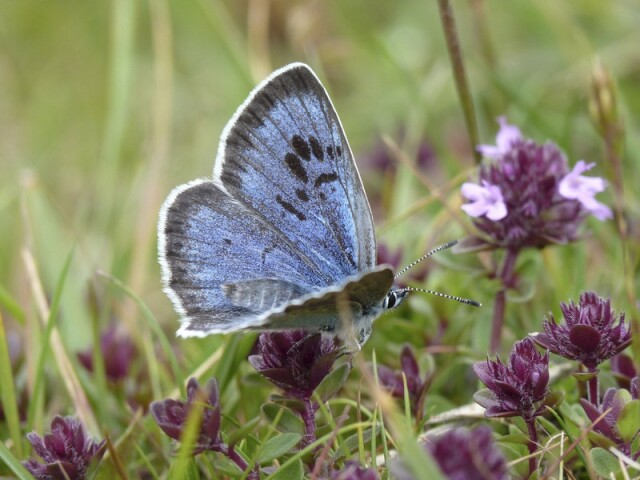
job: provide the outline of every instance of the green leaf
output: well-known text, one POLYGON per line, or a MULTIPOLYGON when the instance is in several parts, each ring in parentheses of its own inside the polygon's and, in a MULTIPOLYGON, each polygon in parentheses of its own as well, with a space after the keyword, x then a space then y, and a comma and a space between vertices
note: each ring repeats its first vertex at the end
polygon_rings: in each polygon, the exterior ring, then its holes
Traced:
POLYGON ((275 436, 265 443, 260 446, 257 456, 258 462, 262 464, 270 462, 275 459, 278 458, 288 452, 300 442, 302 435, 295 433, 284 433, 275 436))
POLYGON ((640 400, 632 400, 623 407, 617 422, 617 428, 623 440, 628 444, 631 442, 638 432, 640 428, 640 400))
POLYGON ((526 445, 525 446, 529 444, 530 440, 528 436, 522 433, 510 433, 500 437, 500 443, 506 443, 513 444, 526 445))
POLYGON ((4 443, 5 442, 0 442, 0 459, 18 479, 23 480, 33 480, 32 476, 22 465, 19 460, 14 457, 12 453, 8 450, 4 443))
POLYGON ((272 403, 269 403, 262 406, 262 412, 272 425, 280 431, 286 433, 296 433, 302 435, 305 433, 305 425, 301 418, 291 410, 283 406, 272 403))
POLYGON ((267 478, 270 480, 298 480, 304 477, 304 473, 303 466, 301 459, 297 459, 296 461, 282 468, 280 468, 272 475, 267 478))
POLYGON ((324 402, 325 402, 338 392, 346 381, 350 372, 351 368, 350 364, 346 363, 339 366, 326 376, 314 391, 314 395, 316 395, 324 402))
POLYGON ((260 417, 255 417, 244 424, 239 428, 229 435, 227 442, 230 445, 234 445, 245 438, 251 433, 253 432, 260 421, 260 417))
POLYGON ((277 404, 290 409, 297 412, 306 412, 306 406, 302 401, 281 396, 273 394, 269 398, 271 401, 277 404))
POLYGON ((611 473, 616 474, 620 473, 620 465, 617 458, 607 450, 599 447, 595 447, 590 451, 594 467, 599 475, 609 478, 611 473))

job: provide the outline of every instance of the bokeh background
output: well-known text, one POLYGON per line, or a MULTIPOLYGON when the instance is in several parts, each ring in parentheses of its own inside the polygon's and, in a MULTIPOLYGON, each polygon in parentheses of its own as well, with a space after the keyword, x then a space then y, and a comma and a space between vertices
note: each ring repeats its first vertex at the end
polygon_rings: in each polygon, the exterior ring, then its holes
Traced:
MULTIPOLYGON (((407 263, 434 245, 470 233, 470 223, 460 212, 459 184, 474 175, 474 158, 454 82, 436 1, 241 1, 195 0, 3 1, 0 22, 0 295, 8 327, 24 336, 37 335, 38 283, 25 264, 25 251, 32 251, 46 300, 52 298, 68 255, 74 252, 61 299, 58 326, 70 352, 88 346, 94 330, 113 320, 133 338, 150 328, 134 300, 99 271, 118 279, 146 304, 171 339, 178 319, 162 292, 156 256, 156 226, 159 207, 170 190, 182 182, 211 174, 221 130, 251 89, 272 70, 294 60, 311 64, 327 86, 351 143, 375 213, 380 240, 407 263)), ((566 151, 572 165, 580 158, 598 163, 593 173, 611 179, 602 141, 588 109, 593 70, 598 61, 611 73, 617 93, 617 107, 625 125, 624 164, 631 235, 638 235, 638 113, 640 109, 640 10, 635 0, 606 0, 510 2, 499 0, 458 0, 453 6, 482 143, 493 143, 499 115, 505 115, 531 138, 554 141, 566 151)), ((601 223, 591 219, 582 243, 521 258, 528 287, 512 295, 523 302, 510 307, 509 340, 538 327, 543 313, 587 287, 620 300, 615 304, 624 307, 622 254, 613 222, 601 223)), ((455 303, 417 296, 412 305, 425 319, 413 327, 437 333, 439 325, 450 325, 445 334, 484 353, 492 307, 472 312, 455 303)), ((427 287, 490 302, 497 287, 481 274, 487 266, 473 256, 443 255, 428 265, 427 287)), ((394 319, 377 323, 371 343, 375 348, 411 335, 411 326, 394 319)), ((187 364, 198 365, 223 339, 175 341, 187 364)), ((614 197, 609 190, 601 199, 611 205, 614 197)))

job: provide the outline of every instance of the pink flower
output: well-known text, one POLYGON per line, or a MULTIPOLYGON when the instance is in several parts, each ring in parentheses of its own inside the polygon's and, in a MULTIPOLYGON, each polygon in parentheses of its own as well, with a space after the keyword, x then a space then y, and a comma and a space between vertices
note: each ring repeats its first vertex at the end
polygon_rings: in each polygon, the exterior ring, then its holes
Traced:
POLYGON ((497 119, 500 125, 500 129, 496 136, 496 145, 478 145, 476 148, 483 156, 495 159, 510 151, 513 145, 523 140, 522 134, 519 128, 513 125, 508 124, 505 117, 502 116, 497 119))
POLYGON ((490 184, 486 180, 482 180, 482 185, 467 182, 462 185, 461 190, 462 195, 472 202, 461 207, 469 216, 476 217, 486 216, 489 220, 496 221, 501 220, 507 216, 507 208, 503 198, 501 190, 498 186, 490 184))
POLYGON ((612 212, 610 208, 595 199, 595 195, 603 191, 606 187, 606 181, 599 177, 588 177, 581 175, 595 166, 595 163, 588 164, 584 161, 580 160, 576 164, 571 172, 564 176, 559 183, 558 190, 562 197, 579 201, 583 206, 587 210, 600 220, 603 221, 612 217, 612 212))

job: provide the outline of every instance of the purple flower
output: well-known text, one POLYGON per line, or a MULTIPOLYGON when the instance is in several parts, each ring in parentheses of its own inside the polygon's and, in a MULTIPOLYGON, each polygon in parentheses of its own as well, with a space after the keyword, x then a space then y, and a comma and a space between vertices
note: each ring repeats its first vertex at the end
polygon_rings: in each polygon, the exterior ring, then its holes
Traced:
POLYGON ((344 468, 340 470, 333 470, 330 476, 330 480, 378 480, 379 478, 378 474, 375 469, 363 467, 356 461, 351 460, 346 462, 344 468))
POLYGON ((632 358, 624 353, 614 355, 611 359, 611 370, 621 388, 629 389, 631 385, 631 380, 640 374, 636 369, 632 358))
POLYGON ((463 184, 461 190, 462 195, 472 202, 461 206, 462 208, 469 216, 476 217, 484 216, 493 221, 500 220, 507 216, 507 208, 499 187, 482 180, 482 186, 468 182, 463 184))
MULTIPOLYGON (((584 399, 579 399, 587 416, 592 423, 594 421, 593 430, 603 436, 611 442, 620 450, 627 455, 631 455, 631 448, 633 442, 640 432, 640 426, 638 426, 635 434, 632 433, 624 439, 617 426, 621 414, 628 400, 628 393, 624 390, 618 390, 610 387, 605 393, 600 407, 584 399)), ((632 380, 631 400, 638 400, 638 386, 640 386, 640 378, 637 377, 632 380)), ((597 440, 596 438, 595 442, 604 448, 608 448, 610 446, 597 440)), ((632 456, 636 460, 640 455, 640 450, 632 456)))
MULTIPOLYGON (((472 431, 465 428, 455 428, 436 438, 426 444, 426 449, 434 458, 445 477, 450 480, 505 480, 509 478, 506 461, 504 456, 493 440, 491 428, 482 426, 472 431)), ((410 473, 408 468, 399 461, 391 465, 392 476, 396 480, 412 480, 416 477, 410 473)))
MULTIPOLYGON (((118 382, 126 378, 129 372, 130 365, 136 354, 136 350, 132 341, 128 338, 117 334, 115 327, 110 327, 101 335, 100 342, 100 351, 104 360, 105 372, 107 379, 113 382, 118 382)), ((93 349, 90 348, 82 352, 78 352, 77 356, 80 362, 88 371, 93 372, 93 349)))
POLYGON ((597 178, 588 178, 580 175, 585 169, 585 164, 580 162, 570 173, 566 157, 554 143, 538 144, 532 140, 523 138, 518 128, 508 124, 504 118, 499 118, 501 127, 497 135, 496 146, 478 146, 479 151, 493 160, 480 166, 477 183, 464 183, 461 192, 470 202, 462 206, 463 210, 473 218, 473 223, 485 237, 466 240, 468 245, 475 244, 475 248, 496 247, 515 249, 530 247, 543 247, 550 244, 565 243, 577 239, 579 226, 590 213, 601 219, 605 217, 607 208, 593 198, 599 187, 604 188, 604 180, 597 178))
POLYGON ((340 356, 341 352, 335 340, 324 337, 320 334, 310 334, 304 331, 288 331, 284 332, 269 332, 260 334, 256 345, 257 353, 249 357, 249 362, 259 373, 277 386, 283 389, 285 393, 296 398, 306 400, 310 399, 315 389, 329 373, 336 359, 340 356))
POLYGON ((504 365, 498 357, 495 361, 488 360, 474 364, 474 370, 479 379, 487 386, 489 392, 481 391, 474 396, 475 401, 486 408, 485 415, 489 417, 501 417, 520 416, 527 421, 542 413, 545 405, 539 405, 547 398, 549 375, 548 367, 549 359, 548 352, 542 354, 537 351, 533 342, 528 337, 514 345, 508 362, 504 365))
POLYGON ((595 369, 599 364, 624 350, 631 342, 631 333, 629 325, 625 321, 625 315, 616 316, 611 308, 610 300, 599 297, 593 292, 585 292, 581 295, 578 306, 572 301, 568 304, 562 303, 561 307, 564 317, 564 323, 558 324, 552 314, 545 317, 544 324, 544 332, 531 335, 534 341, 552 352, 571 360, 577 360, 590 370, 595 369))
POLYGON ((513 125, 507 123, 506 117, 502 116, 498 118, 498 123, 500 124, 500 128, 496 136, 496 145, 478 145, 476 150, 484 156, 490 158, 497 159, 506 154, 519 142, 523 141, 523 137, 519 128, 513 125))
POLYGON ((54 480, 61 479, 80 480, 86 478, 88 467, 92 460, 101 458, 104 452, 104 441, 97 443, 87 436, 84 426, 79 420, 73 417, 67 417, 55 416, 51 423, 51 433, 41 437, 34 432, 28 433, 27 437, 37 455, 41 457, 45 464, 40 463, 32 458, 22 463, 37 480, 54 480))
POLYGON ((415 414, 416 407, 419 405, 419 401, 428 385, 428 378, 423 379, 420 375, 419 368, 416 357, 409 346, 405 345, 402 350, 400 357, 401 367, 401 371, 395 371, 383 365, 378 365, 378 375, 381 385, 390 391, 392 396, 400 398, 404 398, 404 388, 403 373, 406 380, 408 393, 412 408, 415 414))
POLYGON ((219 402, 219 392, 216 380, 212 378, 202 390, 195 378, 190 378, 187 385, 187 402, 170 399, 153 402, 150 407, 151 413, 159 427, 170 437, 176 440, 180 440, 184 428, 190 412, 196 403, 201 403, 203 406, 200 431, 194 447, 194 455, 206 450, 215 451, 226 451, 220 436, 221 412, 219 402))
POLYGON ((586 177, 581 174, 593 168, 595 163, 586 164, 583 160, 577 162, 572 171, 567 174, 560 182, 558 187, 560 195, 568 199, 573 199, 577 200, 591 213, 597 218, 602 221, 611 218, 613 215, 611 209, 607 206, 595 200, 595 195, 603 191, 606 187, 606 181, 599 177, 586 177))

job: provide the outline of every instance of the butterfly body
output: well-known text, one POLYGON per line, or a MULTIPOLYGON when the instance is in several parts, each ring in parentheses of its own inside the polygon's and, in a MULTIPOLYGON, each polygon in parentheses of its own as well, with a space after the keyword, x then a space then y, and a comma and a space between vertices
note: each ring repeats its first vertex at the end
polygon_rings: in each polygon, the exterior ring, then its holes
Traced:
POLYGON ((350 149, 338 117, 323 86, 309 67, 296 63, 276 71, 257 87, 232 118, 222 134, 212 179, 201 179, 179 186, 170 193, 161 210, 159 225, 159 256, 165 289, 181 318, 180 336, 201 336, 245 330, 288 330, 301 329, 326 332, 360 345, 369 337, 373 320, 386 309, 396 306, 406 293, 394 286, 392 269, 375 264, 376 243, 371 211, 350 149))

